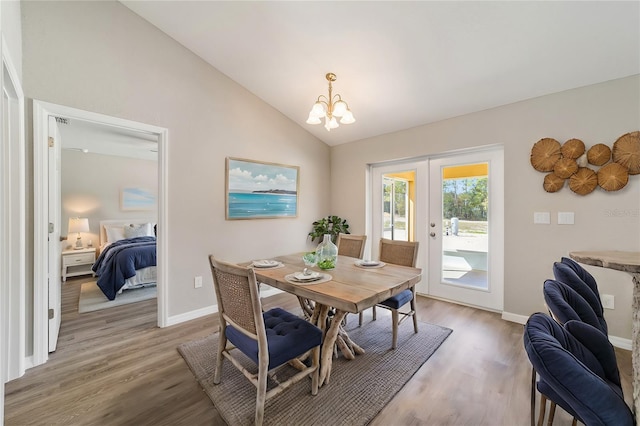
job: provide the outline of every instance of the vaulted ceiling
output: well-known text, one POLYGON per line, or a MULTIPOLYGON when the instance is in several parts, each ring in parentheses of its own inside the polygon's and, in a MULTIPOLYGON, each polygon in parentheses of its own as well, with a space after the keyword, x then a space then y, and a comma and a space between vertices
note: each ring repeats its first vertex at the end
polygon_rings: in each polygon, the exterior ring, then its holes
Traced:
POLYGON ((335 145, 395 131, 548 94, 640 73, 640 1, 549 1, 457 2, 343 1, 284 2, 264 1, 123 1, 123 4, 329 145, 335 145), (318 96, 327 92, 326 72, 337 74, 334 90, 348 102, 357 122, 327 132, 322 125, 305 124, 311 106, 318 96))

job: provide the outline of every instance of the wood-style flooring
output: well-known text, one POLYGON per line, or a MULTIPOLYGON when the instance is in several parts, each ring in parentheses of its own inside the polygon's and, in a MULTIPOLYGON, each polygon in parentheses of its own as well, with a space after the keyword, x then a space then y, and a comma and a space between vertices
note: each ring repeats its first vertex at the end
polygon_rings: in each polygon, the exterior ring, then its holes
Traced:
MULTIPOLYGON (((85 279, 69 279, 63 287, 63 315, 58 347, 46 364, 30 369, 23 377, 6 384, 5 425, 224 425, 223 421, 206 395, 201 389, 176 349, 179 344, 206 336, 217 330, 217 316, 213 315, 162 329, 156 327, 156 301, 152 300, 90 313, 77 314, 80 285, 85 279)), ((502 320, 498 314, 418 296, 418 319, 454 329, 453 333, 373 421, 371 425, 529 425, 531 368, 522 344, 522 326, 502 320)), ((629 351, 616 350, 627 403, 631 403, 631 360, 629 351)), ((264 300, 265 307, 280 306, 299 313, 297 301, 292 295, 280 294, 264 300)), ((565 412, 558 408, 554 426, 570 425, 571 420, 565 412)), ((378 310, 378 321, 391 321, 385 310, 378 310)), ((411 327, 410 320, 400 327, 411 327)), ((370 321, 370 309, 364 319, 370 321)))

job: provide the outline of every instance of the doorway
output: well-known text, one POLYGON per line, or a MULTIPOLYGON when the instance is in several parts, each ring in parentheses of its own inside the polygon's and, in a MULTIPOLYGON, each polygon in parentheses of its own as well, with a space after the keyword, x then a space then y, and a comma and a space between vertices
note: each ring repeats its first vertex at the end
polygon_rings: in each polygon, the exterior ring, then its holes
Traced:
POLYGON ((158 276, 157 282, 158 304, 157 321, 160 328, 167 324, 168 319, 166 278, 167 274, 165 237, 167 233, 166 214, 166 182, 168 129, 67 107, 34 100, 34 281, 33 366, 47 362, 50 343, 49 323, 60 315, 60 271, 51 268, 60 258, 60 247, 59 238, 50 241, 49 236, 59 234, 60 224, 51 221, 48 211, 59 211, 60 194, 49 194, 49 173, 59 159, 60 145, 50 139, 55 127, 55 118, 79 121, 117 128, 128 132, 152 134, 157 138, 158 160, 158 219, 157 242, 158 276), (50 297, 54 305, 49 305, 50 297), (52 207, 51 203, 59 205, 52 207))
POLYGON ((495 311, 503 311, 503 230, 504 214, 503 151, 501 147, 418 159, 404 162, 371 166, 372 259, 379 255, 377 242, 381 238, 420 242, 417 266, 423 268, 423 280, 415 287, 418 293, 495 311))

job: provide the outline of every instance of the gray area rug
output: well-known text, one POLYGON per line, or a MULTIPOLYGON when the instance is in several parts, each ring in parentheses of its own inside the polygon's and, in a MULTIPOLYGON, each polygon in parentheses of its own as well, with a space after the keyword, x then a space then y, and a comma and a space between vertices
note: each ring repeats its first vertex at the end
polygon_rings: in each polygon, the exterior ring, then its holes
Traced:
MULTIPOLYGON (((358 327, 357 315, 350 315, 346 329, 353 340, 365 349, 366 353, 349 362, 341 356, 333 361, 330 382, 319 389, 318 395, 312 397, 310 380, 303 380, 266 402, 264 425, 366 425, 374 418, 445 340, 453 330, 428 323, 419 323, 419 333, 415 334, 410 319, 399 326, 397 350, 391 350, 391 318, 384 316, 375 321, 365 322, 362 327, 358 327)), ((178 349, 200 384, 226 422, 232 426, 254 424, 256 389, 228 360, 224 360, 222 378, 220 385, 213 385, 213 378, 218 339, 216 333, 203 339, 179 345, 178 349)), ((286 376, 289 371, 277 371, 278 376, 286 376)), ((286 364, 280 370, 292 370, 286 364)))
POLYGON ((109 300, 98 286, 95 281, 90 281, 82 284, 79 298, 78 313, 85 313, 105 309, 155 298, 157 297, 156 285, 135 289, 125 290, 112 301, 109 300))

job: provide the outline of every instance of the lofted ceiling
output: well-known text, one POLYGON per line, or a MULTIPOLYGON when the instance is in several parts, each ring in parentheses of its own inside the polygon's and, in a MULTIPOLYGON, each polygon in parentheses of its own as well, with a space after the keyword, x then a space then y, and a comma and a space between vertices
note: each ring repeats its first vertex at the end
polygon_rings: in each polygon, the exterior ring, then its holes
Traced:
POLYGON ((372 1, 282 1, 122 1, 124 5, 329 145, 337 145, 548 94, 640 73, 640 2, 636 1, 504 1, 500 2, 372 1), (357 122, 327 132, 322 125, 305 124, 311 105, 319 95, 327 93, 326 72, 335 72, 334 93, 340 93, 353 112, 357 122))

